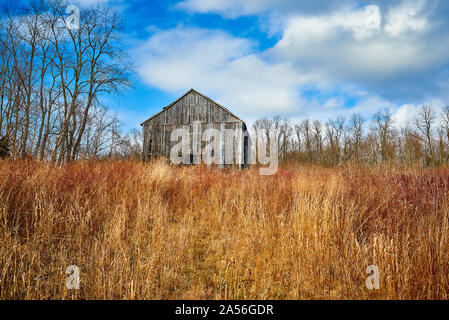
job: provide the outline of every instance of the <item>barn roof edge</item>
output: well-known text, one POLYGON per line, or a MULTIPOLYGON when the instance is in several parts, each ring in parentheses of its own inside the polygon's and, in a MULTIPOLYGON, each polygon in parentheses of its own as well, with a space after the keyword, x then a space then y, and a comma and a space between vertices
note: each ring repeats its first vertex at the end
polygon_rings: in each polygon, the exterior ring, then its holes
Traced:
POLYGON ((174 105, 183 98, 190 93, 193 92, 212 102, 230 114, 237 119, 245 123, 243 120, 234 114, 228 109, 215 101, 209 97, 199 92, 193 88, 190 88, 186 93, 182 95, 177 99, 176 100, 165 107, 159 112, 155 114, 140 124, 142 126, 147 122, 159 115, 174 105))

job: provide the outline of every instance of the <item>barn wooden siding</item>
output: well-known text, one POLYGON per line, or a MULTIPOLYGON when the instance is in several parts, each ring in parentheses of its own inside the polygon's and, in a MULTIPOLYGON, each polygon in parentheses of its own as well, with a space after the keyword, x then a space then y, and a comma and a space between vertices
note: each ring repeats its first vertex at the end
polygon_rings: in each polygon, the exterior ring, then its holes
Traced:
MULTIPOLYGON (((235 159, 240 159, 243 164, 247 163, 247 141, 249 140, 244 138, 247 133, 247 128, 245 122, 240 119, 224 107, 215 102, 211 99, 193 89, 189 91, 167 107, 141 124, 143 128, 143 159, 149 159, 159 157, 163 157, 170 158, 170 154, 172 147, 179 141, 170 141, 170 137, 171 133, 174 129, 181 128, 189 130, 191 143, 190 147, 193 151, 193 125, 195 121, 201 123, 201 133, 210 128, 218 129, 221 133, 226 129, 237 129, 241 134, 234 138, 234 141, 226 141, 222 137, 222 153, 220 156, 223 162, 230 160, 225 158, 225 149, 227 143, 234 143, 233 163, 237 163, 235 159)), ((201 151, 208 142, 202 142, 201 151)))

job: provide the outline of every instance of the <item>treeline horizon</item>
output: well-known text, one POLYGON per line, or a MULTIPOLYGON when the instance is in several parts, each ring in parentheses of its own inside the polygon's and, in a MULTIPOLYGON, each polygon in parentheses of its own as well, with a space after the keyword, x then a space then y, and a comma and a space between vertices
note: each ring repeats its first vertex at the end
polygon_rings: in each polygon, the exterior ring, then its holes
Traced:
MULTIPOLYGON (((96 7, 79 9, 79 28, 72 28, 66 10, 69 3, 59 0, 34 0, 24 7, 6 3, 0 10, 0 152, 0 158, 8 157, 12 159, 29 158, 52 161, 58 164, 79 160, 114 158, 119 159, 140 159, 142 155, 142 133, 137 128, 128 133, 122 132, 119 118, 109 111, 104 100, 105 96, 118 95, 131 86, 134 69, 131 59, 126 53, 120 40, 123 26, 121 17, 113 10, 96 7)), ((255 121, 251 129, 262 129, 269 140, 269 129, 275 129, 278 134, 279 158, 282 163, 297 162, 335 166, 347 162, 364 164, 391 163, 408 165, 437 166, 449 163, 449 106, 440 110, 428 105, 421 108, 412 122, 400 128, 395 125, 391 113, 387 110, 381 110, 370 119, 365 119, 358 113, 347 119, 339 117, 325 121, 306 119, 296 123, 277 116, 273 118, 263 118, 255 121)))
POLYGON ((370 119, 365 119, 359 114, 355 113, 348 119, 338 117, 325 121, 306 119, 296 123, 278 116, 256 120, 251 129, 265 133, 266 139, 269 139, 269 130, 276 130, 278 138, 278 149, 280 162, 287 163, 294 162, 334 166, 349 162, 368 165, 379 164, 434 166, 449 164, 449 106, 439 109, 430 105, 423 105, 418 111, 412 121, 400 126, 395 123, 391 113, 388 109, 380 110, 370 119))

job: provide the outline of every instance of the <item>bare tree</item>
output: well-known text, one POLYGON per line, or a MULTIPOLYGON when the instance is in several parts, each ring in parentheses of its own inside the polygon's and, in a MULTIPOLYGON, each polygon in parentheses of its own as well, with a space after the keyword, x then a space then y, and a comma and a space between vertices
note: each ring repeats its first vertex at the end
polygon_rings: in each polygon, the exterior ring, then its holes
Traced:
POLYGON ((432 162, 436 161, 435 156, 433 143, 434 127, 435 123, 437 119, 437 115, 432 106, 426 105, 421 107, 421 108, 414 120, 414 123, 418 131, 417 137, 425 143, 427 148, 428 154, 428 162, 432 162))
POLYGON ((442 111, 441 128, 441 134, 444 135, 444 148, 440 151, 444 153, 443 157, 445 161, 449 161, 449 106, 445 106, 442 111))
POLYGON ((353 114, 353 115, 350 121, 349 131, 351 139, 352 151, 352 156, 351 158, 357 162, 359 162, 361 158, 361 149, 363 137, 363 127, 364 121, 361 115, 359 114, 353 114))
POLYGON ((6 5, 1 15, 0 26, 0 57, 1 61, 0 88, 0 135, 4 135, 10 142, 12 157, 33 155, 42 158, 50 156, 53 161, 63 162, 75 160, 83 154, 81 149, 87 134, 86 129, 88 122, 101 106, 102 94, 118 94, 130 85, 129 76, 134 71, 124 51, 119 37, 122 26, 121 18, 113 10, 94 7, 81 9, 79 29, 70 28, 65 22, 67 2, 58 0, 32 0, 23 9, 6 5))
POLYGON ((290 123, 287 119, 283 119, 279 116, 275 116, 272 120, 272 126, 271 124, 272 129, 276 131, 276 135, 278 139, 279 155, 283 158, 281 159, 286 159, 289 148, 291 144, 291 139, 293 134, 293 130, 290 123))
POLYGON ((302 143, 302 139, 301 134, 300 127, 298 124, 294 124, 293 127, 295 133, 296 141, 294 146, 298 156, 299 157, 301 153, 302 143))
POLYGON ((322 124, 319 120, 315 120, 313 123, 313 139, 315 147, 315 157, 318 161, 322 162, 324 161, 323 156, 323 128, 322 124))
POLYGON ((376 133, 378 140, 379 151, 382 162, 390 161, 393 157, 393 139, 394 131, 392 126, 393 122, 390 112, 388 110, 377 112, 374 116, 373 131, 376 133))
POLYGON ((298 129, 301 134, 303 138, 305 148, 306 158, 307 161, 311 162, 313 157, 312 152, 312 126, 309 119, 304 119, 300 124, 298 129))
POLYGON ((336 165, 340 162, 341 144, 341 140, 343 132, 345 119, 343 117, 339 117, 334 120, 329 120, 325 125, 325 130, 328 143, 328 151, 327 153, 329 158, 328 160, 332 165, 336 165))
MULTIPOLYGON (((265 152, 269 152, 269 148, 268 147, 270 144, 270 131, 273 124, 271 120, 265 117, 264 118, 256 120, 253 125, 253 129, 254 129, 256 135, 256 139, 265 139, 266 143, 266 148, 265 152)), ((257 148, 258 148, 258 144, 256 144, 256 153, 260 152, 257 148)))

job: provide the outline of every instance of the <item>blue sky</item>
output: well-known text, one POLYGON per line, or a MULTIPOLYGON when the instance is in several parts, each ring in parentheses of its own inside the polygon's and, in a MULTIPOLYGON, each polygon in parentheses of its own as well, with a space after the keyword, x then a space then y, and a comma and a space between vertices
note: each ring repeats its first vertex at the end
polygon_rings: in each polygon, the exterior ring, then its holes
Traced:
POLYGON ((390 108, 398 125, 406 124, 420 105, 429 103, 439 107, 448 102, 449 54, 449 1, 425 0, 392 1, 322 0, 309 1, 301 0, 179 0, 175 1, 113 0, 74 0, 80 7, 95 4, 114 7, 123 14, 126 25, 123 38, 124 44, 135 63, 137 72, 133 88, 119 97, 108 98, 108 104, 119 116, 126 128, 139 128, 139 124, 192 87, 216 100, 250 123, 255 119, 264 116, 282 115, 295 121, 307 117, 323 120, 338 116, 350 117, 353 112, 368 118, 379 109, 390 108))

